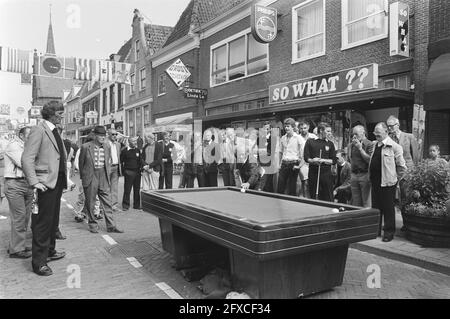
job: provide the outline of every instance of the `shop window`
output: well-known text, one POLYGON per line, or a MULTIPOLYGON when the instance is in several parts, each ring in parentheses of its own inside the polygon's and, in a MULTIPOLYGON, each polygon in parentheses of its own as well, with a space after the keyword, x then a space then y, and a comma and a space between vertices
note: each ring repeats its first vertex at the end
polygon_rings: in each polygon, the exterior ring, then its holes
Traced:
POLYGON ((292 62, 298 62, 324 55, 325 51, 325 0, 314 0, 312 1, 307 1, 294 7, 292 10, 292 24, 293 30, 292 34, 293 38, 292 43, 292 62))
POLYGON ((342 0, 342 49, 346 49, 379 40, 388 37, 388 0, 342 0))
POLYGON ((249 30, 244 31, 216 44, 211 47, 211 86, 214 86, 260 73, 268 70, 268 44, 262 44, 255 41, 249 30))
POLYGON ((158 96, 166 94, 167 91, 166 86, 167 75, 164 73, 162 74, 160 74, 158 80, 158 96))
POLYGON ((140 83, 139 90, 144 90, 146 87, 146 70, 147 69, 144 68, 140 69, 139 74, 140 78, 140 82, 138 83, 140 83))
POLYGON ((151 123, 150 112, 150 108, 148 105, 144 107, 144 126, 146 126, 150 124, 151 123))

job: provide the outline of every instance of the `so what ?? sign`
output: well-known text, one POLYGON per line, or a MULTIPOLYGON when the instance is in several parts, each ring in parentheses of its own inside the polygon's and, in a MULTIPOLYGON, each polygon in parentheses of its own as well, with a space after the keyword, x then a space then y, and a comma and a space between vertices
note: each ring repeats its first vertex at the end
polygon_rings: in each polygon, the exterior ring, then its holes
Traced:
POLYGON ((315 97, 323 95, 343 93, 352 91, 372 89, 378 87, 378 64, 371 64, 350 69, 339 71, 333 73, 301 79, 274 85, 270 85, 269 90, 270 104, 283 103, 290 102, 302 99, 315 97))

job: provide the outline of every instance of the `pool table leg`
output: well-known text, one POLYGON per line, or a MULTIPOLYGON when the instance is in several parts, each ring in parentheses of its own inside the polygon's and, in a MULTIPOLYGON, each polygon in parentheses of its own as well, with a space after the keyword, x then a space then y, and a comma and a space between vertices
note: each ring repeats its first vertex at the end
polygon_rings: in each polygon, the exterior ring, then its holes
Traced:
POLYGON ((220 266, 225 265, 227 269, 229 263, 228 254, 228 249, 213 242, 175 225, 169 221, 160 219, 160 226, 163 249, 171 254, 175 260, 175 267, 178 269, 183 269, 197 267, 203 268, 207 270, 216 266, 220 266))
POLYGON ((348 245, 344 245, 336 247, 273 259, 265 260, 259 260, 235 251, 230 251, 230 258, 233 286, 236 290, 244 291, 253 298, 286 299, 299 298, 319 292, 331 289, 342 284, 347 256, 348 249, 348 245))

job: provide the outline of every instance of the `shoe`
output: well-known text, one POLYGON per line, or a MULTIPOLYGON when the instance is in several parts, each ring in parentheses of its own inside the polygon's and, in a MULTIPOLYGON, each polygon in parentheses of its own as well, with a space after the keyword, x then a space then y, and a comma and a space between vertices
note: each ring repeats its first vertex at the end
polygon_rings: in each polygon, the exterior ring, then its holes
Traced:
POLYGON ((78 224, 79 223, 84 221, 84 218, 79 216, 75 216, 75 220, 78 224))
POLYGON ((18 253, 9 254, 10 259, 11 258, 26 259, 31 257, 32 255, 33 254, 29 251, 23 250, 25 251, 16 252, 18 253))
POLYGON ((384 237, 383 235, 382 241, 385 242, 389 242, 393 240, 394 236, 392 235, 385 235, 384 237))
POLYGON ((47 257, 47 262, 58 260, 64 258, 66 254, 65 252, 60 252, 54 251, 56 252, 52 254, 47 257))
POLYGON ((38 268, 34 268, 33 266, 33 272, 40 276, 49 276, 53 274, 52 270, 48 265, 44 265, 38 268))
POLYGON ((92 228, 94 227, 89 227, 89 231, 92 233, 98 233, 99 231, 98 227, 92 228))
POLYGON ((65 240, 66 238, 59 230, 56 234, 55 238, 58 240, 65 240))
POLYGON ((107 229, 107 232, 112 233, 122 233, 124 232, 116 227, 113 228, 111 228, 107 229))

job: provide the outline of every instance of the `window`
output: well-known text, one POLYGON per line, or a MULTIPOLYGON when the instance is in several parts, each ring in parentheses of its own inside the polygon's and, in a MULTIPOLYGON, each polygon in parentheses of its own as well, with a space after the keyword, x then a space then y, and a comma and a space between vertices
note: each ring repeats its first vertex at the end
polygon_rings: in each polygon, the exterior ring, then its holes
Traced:
POLYGON ((135 74, 131 74, 130 77, 131 87, 130 85, 131 93, 132 94, 133 94, 135 90, 135 74))
POLYGON ((135 61, 138 61, 140 58, 140 42, 141 41, 137 40, 135 42, 135 61))
POLYGON ((149 126, 151 123, 150 112, 150 108, 147 104, 145 107, 144 105, 144 127, 149 126))
POLYGON ((111 113, 115 112, 115 85, 111 85, 110 88, 110 107, 109 109, 110 113, 111 113))
POLYGON ((107 89, 103 89, 103 96, 102 111, 102 115, 106 115, 107 113, 107 89))
POLYGON ((124 86, 120 83, 118 83, 118 109, 119 111, 122 107, 124 103, 124 86))
POLYGON ((387 12, 388 5, 387 0, 342 0, 342 42, 342 48, 345 49, 353 47, 386 38, 388 35, 388 17, 387 12))
POLYGON ((292 22, 293 30, 292 34, 293 38, 292 43, 292 62, 298 62, 324 55, 325 53, 325 0, 310 0, 296 6, 292 10, 292 22))
POLYGON ((212 46, 211 49, 211 86, 213 86, 257 74, 268 70, 268 44, 263 44, 255 41, 249 30, 245 31, 212 46))
POLYGON ((146 88, 146 69, 144 68, 142 68, 139 73, 140 77, 140 90, 142 90, 146 88))
POLYGON ((166 88, 166 84, 167 76, 164 72, 163 74, 160 74, 158 80, 158 95, 163 95, 167 92, 166 88))

